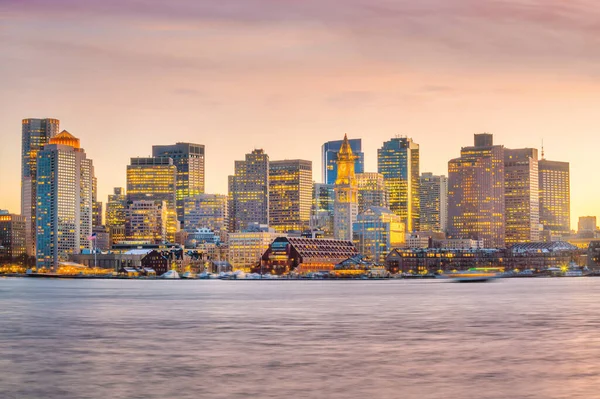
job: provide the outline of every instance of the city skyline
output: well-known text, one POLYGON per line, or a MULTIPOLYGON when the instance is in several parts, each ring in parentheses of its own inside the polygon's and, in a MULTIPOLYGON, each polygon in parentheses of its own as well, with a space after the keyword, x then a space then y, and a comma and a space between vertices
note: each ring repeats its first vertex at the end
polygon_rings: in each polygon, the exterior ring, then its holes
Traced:
POLYGON ((254 148, 263 148, 274 159, 307 159, 319 170, 321 144, 347 134, 351 138, 362 138, 366 172, 376 172, 376 148, 399 133, 413 138, 421 147, 421 171, 447 175, 446 161, 456 157, 474 133, 489 132, 506 148, 540 148, 543 139, 547 159, 571 162, 572 188, 572 228, 580 215, 599 214, 600 188, 586 179, 595 157, 598 99, 598 36, 593 27, 600 11, 591 1, 571 2, 568 6, 555 2, 474 2, 470 0, 429 1, 424 3, 350 0, 343 9, 311 0, 298 4, 263 0, 233 1, 228 5, 180 0, 166 11, 154 2, 85 2, 62 0, 54 2, 4 1, 0 7, 0 49, 4 54, 0 88, 0 183, 0 204, 12 212, 19 212, 19 177, 11 172, 18 164, 20 120, 24 118, 57 118, 86 143, 86 150, 95 163, 99 185, 98 198, 104 202, 114 186, 125 186, 124 172, 130 157, 151 155, 151 145, 191 142, 206 145, 206 192, 226 194, 226 176, 233 173, 233 162, 254 148), (211 45, 213 36, 220 36, 219 46, 211 45))

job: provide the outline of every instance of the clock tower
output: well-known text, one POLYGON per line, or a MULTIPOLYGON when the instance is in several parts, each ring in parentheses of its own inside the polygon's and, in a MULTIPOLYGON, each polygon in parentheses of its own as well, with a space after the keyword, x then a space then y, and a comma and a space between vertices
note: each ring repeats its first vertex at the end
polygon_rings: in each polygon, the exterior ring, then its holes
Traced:
POLYGON ((358 191, 355 173, 355 163, 356 157, 353 153, 346 134, 337 157, 337 177, 334 187, 335 196, 334 207, 334 235, 337 240, 353 241, 353 224, 356 220, 358 212, 358 191))

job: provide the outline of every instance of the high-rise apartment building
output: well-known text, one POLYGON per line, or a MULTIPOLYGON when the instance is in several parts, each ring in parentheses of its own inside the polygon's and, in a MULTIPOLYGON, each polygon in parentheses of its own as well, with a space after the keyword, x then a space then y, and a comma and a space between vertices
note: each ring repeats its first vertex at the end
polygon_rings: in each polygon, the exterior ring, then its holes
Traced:
POLYGON ((201 194, 194 197, 189 197, 184 200, 184 207, 185 219, 184 227, 186 231, 191 232, 199 229, 208 228, 217 234, 222 242, 226 242, 229 224, 228 207, 228 199, 226 195, 212 194, 201 194))
POLYGON ((36 210, 37 226, 37 240, 36 247, 38 268, 57 268, 60 261, 67 261, 70 254, 79 254, 82 249, 91 249, 91 244, 88 238, 92 232, 92 189, 94 173, 92 161, 86 157, 84 150, 80 146, 80 141, 65 130, 51 139, 38 154, 37 169, 37 206, 36 210))
POLYGON ((27 254, 30 256, 35 256, 36 232, 36 208, 37 204, 36 200, 37 196, 36 190, 37 184, 36 180, 38 153, 49 140, 59 133, 59 120, 55 119, 22 119, 22 145, 21 184, 21 215, 26 218, 26 240, 27 254))
POLYGON ((126 217, 125 228, 125 237, 126 241, 144 244, 163 244, 167 242, 168 207, 166 201, 154 200, 137 200, 128 202, 125 213, 126 217))
POLYGON ((448 194, 448 216, 449 220, 448 233, 454 238, 483 239, 486 247, 505 247, 505 237, 504 210, 505 205, 504 194, 504 147, 493 143, 493 134, 475 134, 475 146, 461 148, 461 157, 449 161, 448 194))
POLYGON ((389 197, 383 175, 379 173, 357 173, 356 177, 358 192, 358 210, 359 214, 371 207, 376 207, 389 208, 389 197))
POLYGON ((97 179, 94 175, 92 186, 92 199, 93 203, 92 220, 92 227, 93 229, 98 227, 103 226, 103 203, 97 200, 97 179))
MULTIPOLYGON (((330 141, 323 144, 322 149, 322 175, 323 183, 333 185, 337 178, 337 155, 340 150, 344 140, 338 140, 336 141, 330 141)), ((362 150, 362 139, 353 139, 348 141, 353 153, 356 157, 355 162, 355 173, 364 173, 364 153, 362 150)))
POLYGON ((408 231, 419 231, 420 227, 420 194, 419 187, 420 183, 419 158, 419 145, 414 143, 412 139, 404 137, 396 137, 384 143, 382 147, 378 151, 378 170, 384 177, 389 196, 389 208, 395 213, 401 217, 408 231))
POLYGON ((171 157, 151 157, 149 158, 131 158, 131 164, 127 166, 127 198, 128 202, 153 200, 158 202, 165 201, 166 211, 167 241, 174 242, 175 234, 179 229, 176 211, 176 194, 177 170, 171 157))
POLYGON ((26 254, 26 218, 21 215, 11 214, 6 211, 0 210, 0 261, 10 261, 26 254))
POLYGON ((538 153, 537 149, 525 148, 527 149, 505 149, 505 240, 507 245, 530 242, 540 241, 539 197, 538 170, 538 153))
POLYGON ((539 200, 540 204, 540 222, 544 230, 561 235, 570 233, 570 164, 566 162, 551 161, 543 159, 538 162, 540 196, 539 200))
POLYGON ((184 198, 192 197, 205 192, 205 149, 204 145, 188 143, 177 143, 173 145, 159 145, 153 146, 153 157, 168 157, 172 159, 177 171, 176 196, 178 220, 183 224, 184 218, 184 198))
POLYGON ((422 173, 420 180, 420 227, 421 231, 446 232, 448 225, 448 180, 446 176, 442 175, 434 175, 431 173, 422 173))
POLYGON ((334 211, 334 237, 338 240, 352 241, 353 237, 353 225, 356 220, 358 213, 358 190, 355 172, 355 165, 356 157, 353 153, 349 143, 347 136, 345 136, 341 147, 337 157, 337 177, 334 187, 335 194, 334 211))
POLYGON ((314 183, 313 186, 312 209, 311 220, 311 229, 323 231, 326 237, 334 237, 334 213, 335 193, 333 184, 314 183))
POLYGON ((229 210, 230 228, 230 232, 243 231, 252 223, 269 224, 269 156, 261 149, 254 149, 251 154, 246 154, 245 160, 239 161, 235 161, 235 174, 229 177, 229 197, 230 205, 229 210))
POLYGON ((277 232, 300 231, 310 228, 310 223, 312 199, 312 162, 305 160, 283 160, 281 161, 270 161, 269 168, 269 226, 274 228, 277 232))

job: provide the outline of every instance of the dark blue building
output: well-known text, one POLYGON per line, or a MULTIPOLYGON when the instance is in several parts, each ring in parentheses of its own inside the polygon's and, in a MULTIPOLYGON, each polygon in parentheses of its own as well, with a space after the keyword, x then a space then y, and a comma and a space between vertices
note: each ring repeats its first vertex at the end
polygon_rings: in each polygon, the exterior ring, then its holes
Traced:
MULTIPOLYGON (((341 147, 343 141, 341 140, 326 142, 322 147, 322 154, 323 182, 326 184, 334 184, 337 177, 337 154, 341 147)), ((362 139, 354 139, 349 140, 350 146, 354 155, 358 157, 355 162, 355 173, 364 173, 364 154, 362 151, 362 139)))

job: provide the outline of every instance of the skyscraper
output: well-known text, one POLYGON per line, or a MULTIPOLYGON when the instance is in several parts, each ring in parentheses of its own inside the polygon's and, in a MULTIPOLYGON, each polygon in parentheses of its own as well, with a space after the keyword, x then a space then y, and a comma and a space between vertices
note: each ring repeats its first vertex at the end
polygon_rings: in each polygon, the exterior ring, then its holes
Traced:
POLYGON ((420 182, 419 159, 419 145, 414 143, 412 139, 404 137, 396 137, 384 143, 382 147, 378 151, 378 172, 384 176, 389 195, 389 208, 395 213, 400 216, 408 231, 419 231, 420 227, 420 205, 419 188, 420 182))
POLYGON ((243 231, 252 223, 269 224, 269 156, 261 149, 254 149, 251 154, 246 154, 245 160, 239 161, 235 161, 235 174, 229 177, 229 196, 230 206, 229 210, 230 228, 230 232, 243 231))
POLYGON ((26 254, 26 219, 24 216, 20 215, 11 214, 6 211, 0 210, 0 261, 11 261, 21 256, 26 254))
POLYGON ((455 238, 483 239, 486 247, 505 247, 504 200, 504 146, 493 145, 493 134, 475 134, 475 146, 461 148, 461 157, 449 161, 448 196, 448 216, 449 220, 448 233, 455 238))
POLYGON ((183 201, 185 198, 192 197, 205 192, 205 149, 204 145, 188 143, 177 143, 174 145, 159 145, 153 146, 153 157, 170 157, 177 169, 177 185, 176 189, 177 217, 180 222, 184 222, 184 205, 183 201))
POLYGON ((168 239, 168 227, 169 211, 166 201, 158 200, 136 200, 132 201, 128 201, 125 213, 126 217, 125 228, 125 239, 130 242, 135 242, 149 244, 160 244, 165 243, 168 239))
POLYGON ((568 162, 551 161, 543 159, 538 162, 539 176, 540 200, 540 221, 545 231, 552 232, 558 234, 568 234, 570 230, 570 166, 568 162))
POLYGON ((536 242, 540 240, 539 197, 539 190, 538 153, 537 149, 525 148, 527 149, 505 149, 505 233, 507 245, 519 243, 536 242))
MULTIPOLYGON (((597 224, 597 220, 596 216, 585 216, 579 217, 578 224, 578 236, 582 238, 593 238, 595 234, 598 229, 597 224)), ((0 218, 1 221, 1 215, 0 218)))
POLYGON ((383 176, 381 173, 357 173, 356 177, 358 192, 358 210, 359 214, 371 207, 378 207, 389 208, 389 197, 383 176))
POLYGON ((312 162, 305 160, 284 160, 280 161, 270 161, 269 168, 269 225, 274 228, 277 232, 286 232, 294 230, 304 230, 310 228, 310 221, 312 197, 312 162))
POLYGON ((92 213, 92 228, 101 227, 103 224, 102 218, 103 214, 103 203, 97 200, 97 179, 95 176, 93 178, 92 189, 93 212, 92 213))
POLYGON ((355 173, 355 165, 356 157, 353 153, 347 136, 345 136, 337 157, 337 176, 334 187, 335 194, 334 211, 334 235, 337 240, 353 241, 353 224, 356 220, 358 212, 358 191, 355 173))
POLYGON ((430 173, 422 173, 420 181, 420 231, 446 232, 448 225, 448 179, 445 175, 437 176, 430 173))
POLYGON ((92 161, 86 158, 86 154, 80 146, 80 141, 65 130, 51 139, 38 154, 37 169, 37 201, 38 205, 36 210, 37 224, 37 267, 54 268, 58 267, 59 261, 67 261, 70 254, 78 254, 83 249, 90 249, 91 245, 88 239, 92 232, 92 189, 94 173, 92 161))
MULTIPOLYGON (((330 141, 323 144, 322 149, 322 175, 323 183, 332 185, 335 183, 337 176, 337 154, 340 150, 343 142, 341 139, 337 141, 330 141)), ((362 139, 353 139, 348 141, 353 153, 356 157, 355 162, 355 173, 364 173, 364 154, 362 151, 362 139)))
POLYGON ((127 198, 128 202, 153 200, 154 201, 164 201, 166 206, 166 215, 167 241, 174 242, 175 234, 178 230, 178 226, 176 210, 176 186, 177 170, 170 157, 151 157, 149 158, 131 158, 131 164, 127 166, 127 198))
POLYGON ((311 225, 311 229, 322 230, 326 237, 334 237, 334 207, 335 199, 334 184, 313 183, 313 189, 311 225))
POLYGON ((108 200, 106 206, 105 223, 110 235, 110 243, 113 244, 119 243, 125 240, 125 227, 126 219, 127 199, 124 188, 117 187, 113 189, 113 194, 108 196, 108 200))
POLYGON ((203 228, 208 228, 217 234, 224 243, 227 239, 227 234, 229 225, 228 206, 228 199, 226 195, 212 194, 201 194, 194 197, 184 199, 185 222, 184 226, 186 231, 191 232, 203 228))
POLYGON ((36 242, 36 189, 37 157, 38 153, 49 140, 59 132, 59 120, 55 119, 22 119, 22 160, 21 171, 22 175, 21 184, 21 215, 26 218, 26 240, 27 254, 30 256, 36 256, 35 246, 36 242))
POLYGON ((392 249, 401 246, 405 241, 405 227, 401 220, 401 217, 395 214, 389 209, 375 206, 367 209, 363 212, 359 214, 353 228, 353 241, 359 252, 375 262, 384 263, 385 258, 392 249))

